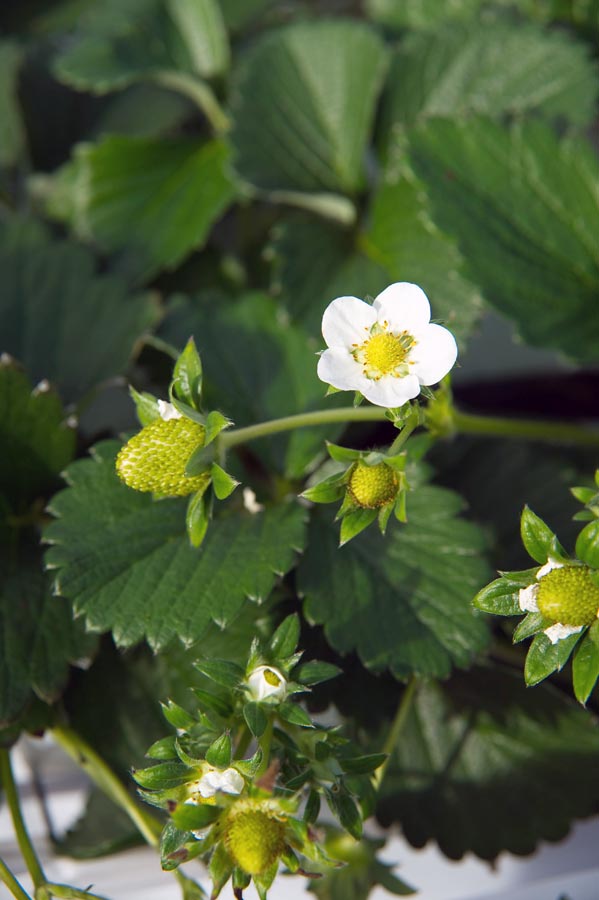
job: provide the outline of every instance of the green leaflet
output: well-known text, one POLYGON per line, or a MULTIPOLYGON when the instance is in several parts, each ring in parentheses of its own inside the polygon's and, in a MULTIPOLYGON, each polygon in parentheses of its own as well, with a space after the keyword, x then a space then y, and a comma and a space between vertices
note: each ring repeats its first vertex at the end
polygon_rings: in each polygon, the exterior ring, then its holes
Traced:
POLYGON ((111 630, 118 645, 131 646, 145 637, 155 650, 165 647, 175 636, 188 643, 199 639, 213 620, 223 627, 236 617, 248 596, 257 601, 267 598, 278 574, 293 566, 296 551, 304 545, 304 511, 295 504, 282 504, 252 516, 237 512, 232 516, 222 515, 213 521, 200 550, 190 547, 185 531, 185 503, 178 500, 153 501, 150 496, 132 491, 120 482, 113 467, 118 444, 108 441, 95 447, 93 458, 76 462, 66 471, 70 487, 56 496, 50 507, 57 520, 48 527, 45 537, 52 545, 46 556, 47 564, 57 570, 56 589, 71 600, 76 611, 84 615, 89 627, 98 631, 111 630))
POLYGON ((410 153, 412 163, 429 190, 434 217, 441 227, 455 235, 472 273, 490 303, 514 321, 521 335, 528 343, 559 349, 580 362, 596 360, 599 349, 599 319, 596 315, 596 298, 599 287, 599 266, 596 253, 596 236, 599 230, 599 209, 594 200, 599 184, 599 167, 591 149, 582 139, 559 142, 549 128, 538 121, 506 128, 481 118, 471 118, 467 123, 433 120, 411 132, 410 153))
POLYGON ((374 530, 368 531, 340 550, 336 546, 336 535, 323 516, 314 513, 308 548, 300 563, 298 578, 299 589, 305 596, 305 614, 310 621, 323 625, 329 642, 341 654, 355 650, 367 667, 377 671, 388 667, 398 679, 413 673, 446 678, 453 666, 468 667, 475 653, 486 647, 487 628, 471 607, 471 599, 488 577, 488 569, 483 557, 484 541, 478 529, 458 517, 462 500, 453 492, 425 484, 408 497, 408 525, 393 527, 384 540, 374 530))

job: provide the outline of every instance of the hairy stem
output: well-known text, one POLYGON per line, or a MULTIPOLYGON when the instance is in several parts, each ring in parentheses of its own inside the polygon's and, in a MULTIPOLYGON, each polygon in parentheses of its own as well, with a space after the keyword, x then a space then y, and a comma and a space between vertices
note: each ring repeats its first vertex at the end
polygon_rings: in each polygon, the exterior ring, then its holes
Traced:
POLYGON ((414 411, 407 419, 399 434, 393 442, 388 452, 388 456, 395 456, 406 443, 408 439, 419 423, 419 416, 418 411, 414 411))
POLYGON ((150 814, 140 808, 116 775, 98 754, 73 730, 64 726, 55 726, 51 733, 56 741, 90 777, 95 784, 119 807, 126 813, 149 845, 157 847, 159 843, 159 836, 162 830, 159 822, 150 814))
POLYGON ((485 436, 491 436, 567 443, 583 446, 599 446, 599 431, 570 423, 549 421, 492 417, 464 413, 454 409, 452 417, 455 429, 458 433, 485 436))
POLYGON ((157 74, 155 79, 157 83, 164 87, 184 94, 196 104, 205 116, 216 133, 220 135, 229 129, 230 123, 228 118, 208 84, 199 79, 181 72, 165 70, 157 74))
POLYGON ((4 861, 0 857, 0 882, 4 883, 12 894, 17 900, 31 900, 30 896, 25 891, 4 861))
POLYGON ((12 770, 9 751, 5 749, 0 749, 0 781, 4 788, 7 803, 10 811, 14 829, 18 844, 35 888, 43 887, 46 880, 43 870, 28 833, 23 817, 20 805, 19 798, 12 770))
POLYGON ((218 439, 226 449, 266 436, 299 428, 341 422, 386 421, 386 412, 383 408, 370 406, 353 408, 334 408, 327 410, 321 410, 288 416, 225 432, 218 439))
POLYGON ((417 677, 413 675, 406 686, 402 696, 394 719, 390 730, 382 750, 387 756, 384 762, 379 766, 374 775, 374 786, 379 791, 388 768, 392 755, 404 726, 409 712, 411 708, 418 683, 417 677))

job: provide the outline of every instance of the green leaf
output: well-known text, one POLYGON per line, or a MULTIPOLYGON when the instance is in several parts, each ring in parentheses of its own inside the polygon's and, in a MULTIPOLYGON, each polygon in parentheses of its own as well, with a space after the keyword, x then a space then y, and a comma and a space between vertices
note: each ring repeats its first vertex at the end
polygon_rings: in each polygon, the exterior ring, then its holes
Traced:
POLYGON ((308 685, 313 685, 322 683, 336 677, 342 673, 342 670, 337 666, 333 664, 316 660, 312 660, 299 666, 293 673, 293 678, 301 684, 308 685))
POLYGON ((554 534, 544 522, 526 505, 522 513, 520 526, 522 542, 530 556, 537 562, 543 564, 547 563, 549 557, 554 547, 556 538, 554 534))
POLYGON ((384 539, 372 528, 342 550, 337 550, 334 532, 321 515, 314 514, 308 548, 300 563, 298 578, 299 591, 305 595, 305 613, 309 621, 323 625, 330 644, 342 655, 355 650, 368 668, 378 671, 388 667, 397 678, 404 678, 412 673, 445 678, 453 666, 468 667, 474 655, 486 646, 487 628, 471 607, 471 599, 490 573, 483 558, 484 538, 475 526, 457 517, 462 503, 456 493, 425 484, 411 494, 409 522, 404 526, 397 526, 384 539))
POLYGON ((432 120, 411 132, 411 158, 417 172, 429 190, 435 221, 456 237, 474 279, 481 285, 486 299, 501 313, 513 319, 522 337, 531 344, 558 349, 583 362, 596 360, 599 350, 599 322, 595 307, 599 278, 595 236, 599 230, 599 208, 591 199, 599 189, 599 166, 590 146, 581 139, 559 142, 551 130, 539 122, 520 123, 507 130, 489 120, 472 118, 467 123, 432 120))
MULTIPOLYGON (((173 304, 162 333, 167 340, 179 345, 191 333, 202 336, 198 343, 206 372, 205 405, 224 408, 239 427, 289 414, 291 408, 297 413, 325 407, 324 386, 316 374, 315 348, 301 328, 295 327, 282 320, 277 304, 264 294, 253 293, 242 296, 235 304, 221 304, 217 308, 211 300, 180 298, 173 304)), ((323 437, 333 437, 341 430, 330 425, 316 428, 296 429, 291 435, 283 434, 252 442, 252 452, 258 452, 269 466, 284 470, 288 477, 301 478, 323 449, 323 437)))
POLYGON ((116 268, 137 279, 148 278, 159 270, 175 268, 193 250, 204 244, 214 224, 234 199, 234 188, 226 170, 228 152, 223 144, 216 140, 205 143, 187 139, 167 140, 148 138, 107 137, 96 145, 80 146, 79 153, 87 181, 84 215, 89 232, 105 250, 116 254, 116 268))
POLYGON ((248 727, 250 731, 256 738, 260 738, 264 732, 267 726, 267 718, 265 713, 261 706, 256 702, 250 701, 243 706, 243 714, 248 727))
POLYGON ((577 648, 574 656, 572 669, 574 690, 577 700, 584 705, 590 696, 599 677, 599 622, 594 622, 589 629, 577 648))
POLYGON ((359 297, 374 297, 393 281, 411 281, 422 286, 431 302, 433 318, 442 320, 461 342, 469 336, 480 315, 482 304, 478 288, 465 277, 463 260, 454 240, 433 225, 424 191, 413 175, 390 165, 380 187, 373 197, 369 213, 362 230, 352 232, 298 215, 289 218, 277 229, 272 245, 276 265, 273 284, 295 320, 303 322, 315 334, 320 334, 322 312, 333 298, 347 294, 350 285, 352 294, 359 297))
POLYGON ((503 578, 498 578, 480 591, 477 594, 472 602, 475 607, 486 612, 498 615, 512 616, 521 614, 522 610, 519 603, 518 595, 518 591, 513 584, 503 578))
POLYGON ((280 659, 291 656, 296 651, 300 636, 301 627, 299 617, 296 613, 286 617, 280 624, 272 636, 269 646, 273 658, 280 659))
POLYGON ((382 139, 384 145, 398 126, 411 125, 422 119, 441 116, 458 118, 477 113, 496 118, 538 112, 549 118, 563 117, 581 126, 589 121, 597 99, 596 73, 584 47, 562 32, 551 32, 528 23, 490 22, 464 26, 449 25, 434 32, 412 33, 403 41, 393 59, 382 106, 382 139))
POLYGON ((337 784, 330 790, 326 790, 326 798, 331 811, 339 821, 343 828, 351 834, 356 840, 360 840, 362 833, 362 818, 359 809, 347 790, 342 784, 337 784))
POLYGON ((193 337, 191 337, 176 362, 173 373, 172 388, 174 393, 179 400, 187 404, 195 410, 200 411, 202 383, 202 365, 193 337))
POLYGON ((340 757, 339 763, 345 773, 353 775, 360 775, 372 773, 383 764, 388 756, 384 753, 380 753, 348 758, 340 757))
POLYGON ((70 488, 55 496, 50 509, 57 518, 46 530, 46 540, 54 545, 46 555, 47 563, 57 570, 56 589, 68 598, 94 631, 112 630, 118 645, 129 646, 146 637, 155 650, 164 647, 176 636, 189 643, 199 639, 212 620, 224 628, 240 611, 247 596, 257 601, 268 597, 277 575, 293 567, 296 549, 304 546, 304 511, 296 505, 282 504, 255 515, 216 516, 199 551, 190 546, 185 531, 185 501, 174 499, 156 501, 123 485, 113 469, 118 443, 108 442, 95 446, 93 458, 76 462, 66 471, 70 488))
POLYGON ((595 520, 583 528, 578 537, 576 543, 576 556, 589 566, 595 569, 599 569, 599 520, 595 520))
POLYGON ((561 670, 567 662, 574 648, 582 636, 582 631, 557 641, 557 643, 552 644, 549 638, 543 633, 536 635, 531 644, 526 658, 524 674, 527 685, 534 686, 555 672, 561 670))
POLYGON ((232 756, 232 745, 229 733, 225 732, 211 744, 206 753, 206 759, 209 764, 218 768, 225 769, 230 765, 232 756))
POLYGON ((193 664, 199 671, 211 680, 218 684, 227 688, 233 688, 238 686, 244 679, 245 673, 243 668, 236 663, 228 660, 212 659, 200 659, 193 664))
POLYGON ((314 728, 315 726, 307 712, 300 706, 294 703, 289 702, 285 702, 278 705, 277 709, 277 713, 283 720, 292 724, 307 728, 314 728))
POLYGON ((53 490, 59 483, 58 475, 71 460, 75 450, 76 434, 71 422, 66 421, 59 397, 50 387, 48 382, 42 382, 32 391, 29 380, 23 371, 9 359, 0 359, 0 458, 3 464, 0 470, 0 492, 12 507, 15 513, 23 513, 31 502, 53 490))
POLYGON ((125 370, 135 343, 157 320, 158 309, 149 295, 130 295, 124 282, 114 276, 96 275, 92 255, 81 247, 65 240, 52 240, 37 223, 13 215, 0 220, 0 268, 2 272, 3 288, 0 304, 0 333, 2 337, 2 349, 21 361, 34 381, 48 379, 56 383, 66 400, 78 398, 100 382, 125 370), (93 334, 93 341, 81 340, 81 335, 93 334))
POLYGON ((200 703, 201 708, 215 713, 222 718, 227 719, 231 716, 233 709, 229 700, 212 692, 205 691, 194 687, 193 691, 200 703))
POLYGON ((213 463, 210 470, 212 479, 212 483, 215 495, 219 500, 223 500, 229 497, 240 483, 217 464, 213 463))
POLYGON ((203 78, 210 78, 224 74, 229 66, 229 49, 226 29, 217 0, 167 0, 166 6, 186 46, 193 69, 203 78))
POLYGON ((490 861, 505 850, 519 855, 530 854, 540 840, 556 841, 566 835, 573 820, 592 814, 599 798, 599 774, 596 764, 599 736, 594 720, 572 701, 548 685, 527 690, 519 674, 488 668, 453 677, 447 684, 423 683, 418 691, 383 782, 376 815, 384 826, 399 822, 406 839, 417 848, 434 838, 444 854, 456 860, 469 851, 490 861))
POLYGON ((19 71, 22 59, 22 50, 16 44, 9 41, 1 41, 0 46, 0 169, 11 166, 17 163, 24 149, 25 143, 25 135, 18 97, 18 81, 19 71))
POLYGON ((354 193, 364 185, 364 156, 386 63, 386 50, 379 36, 368 27, 355 21, 339 20, 296 23, 263 36, 247 56, 236 83, 233 105, 233 127, 230 137, 234 152, 234 164, 241 177, 254 186, 264 191, 354 193))
POLYGON ((441 3, 437 0, 404 0, 400 3, 395 0, 366 0, 366 10, 372 19, 388 27, 400 30, 407 28, 430 28, 448 20, 462 20, 471 18, 482 6, 485 0, 454 0, 450 3, 441 3))

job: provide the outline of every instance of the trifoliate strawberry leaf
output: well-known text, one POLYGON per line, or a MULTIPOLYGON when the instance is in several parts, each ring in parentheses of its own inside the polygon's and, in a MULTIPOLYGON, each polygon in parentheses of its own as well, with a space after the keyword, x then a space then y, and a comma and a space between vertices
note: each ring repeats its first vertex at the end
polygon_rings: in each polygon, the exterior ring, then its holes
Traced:
POLYGON ((65 473, 70 487, 54 497, 50 509, 58 519, 49 526, 44 537, 53 545, 46 554, 47 565, 56 570, 56 589, 71 600, 76 613, 83 615, 91 629, 101 631, 111 630, 118 645, 131 646, 146 637, 154 649, 162 648, 176 636, 188 644, 199 639, 212 621, 224 627, 236 617, 248 597, 258 602, 268 596, 278 576, 293 566, 296 551, 304 546, 304 511, 296 504, 282 504, 253 515, 237 512, 233 515, 221 514, 212 521, 201 548, 191 548, 185 532, 185 501, 175 499, 153 500, 150 495, 129 490, 117 477, 114 466, 118 443, 106 442, 96 446, 92 458, 75 462, 65 473))
POLYGON ((69 664, 88 659, 96 646, 96 637, 85 633, 82 622, 73 622, 71 609, 64 599, 53 595, 51 581, 41 570, 41 558, 37 550, 21 547, 14 559, 7 551, 0 556, 0 629, 4 649, 0 657, 0 726, 15 720, 35 695, 49 704, 59 698, 67 681, 69 664))
POLYGON ((48 379, 58 386, 64 398, 69 400, 80 397, 89 389, 105 379, 123 372, 138 338, 157 321, 159 311, 149 295, 131 295, 124 282, 115 277, 95 274, 93 257, 87 250, 68 241, 51 239, 39 224, 16 216, 0 219, 0 268, 2 272, 3 288, 0 300, 0 350, 9 353, 23 363, 33 380, 37 382, 48 379), (93 340, 82 340, 80 336, 93 334, 93 340))
POLYGON ((326 192, 353 193, 364 184, 364 156, 375 111, 375 105, 386 65, 386 50, 379 36, 368 26, 355 21, 338 20, 297 23, 267 34, 258 41, 240 69, 235 88, 231 138, 234 164, 240 176, 252 185, 266 191, 322 193, 326 192))
POLYGON ((480 315, 482 303, 478 290, 464 275, 462 258, 453 240, 432 224, 422 188, 413 177, 390 171, 379 189, 374 195, 366 227, 357 233, 296 215, 277 228, 272 245, 275 261, 273 286, 295 320, 304 323, 314 335, 319 335, 323 310, 333 297, 346 295, 350 284, 352 294, 359 297, 374 297, 392 281, 411 281, 422 286, 430 300, 434 318, 441 321, 462 341, 470 334, 480 315))
POLYGON ((473 118, 463 123, 436 119, 411 131, 411 162, 429 190, 435 220, 446 231, 455 235, 471 272, 489 302, 515 322, 522 337, 531 344, 558 349, 580 361, 596 361, 599 351, 599 318, 596 314, 596 299, 599 288, 599 267, 596 250, 596 236, 599 231, 599 207, 592 199, 599 189, 599 166, 591 147, 581 138, 559 142, 553 131, 539 122, 530 122, 507 129, 489 120, 473 118))
MULTIPOLYGON (((237 426, 251 425, 263 420, 288 415, 291 408, 297 413, 326 407, 325 388, 316 375, 315 352, 318 346, 312 344, 301 328, 292 326, 282 318, 276 303, 265 294, 246 294, 234 305, 222 305, 216 309, 212 302, 194 302, 195 298, 176 298, 161 332, 172 343, 181 345, 191 333, 195 334, 205 370, 205 404, 225 409, 237 426)), ((290 434, 252 442, 251 448, 291 477, 301 477, 309 465, 324 449, 324 438, 334 436, 336 429, 329 426, 297 429, 290 434)))
POLYGON ((469 851, 485 859, 494 859, 504 850, 521 855, 531 853, 540 840, 559 840, 566 834, 573 820, 593 814, 599 801, 599 772, 595 763, 599 749, 599 732, 592 717, 550 685, 527 690, 520 676, 504 670, 484 668, 465 675, 457 675, 444 685, 431 683, 420 685, 381 787, 377 816, 383 824, 399 823, 406 838, 418 848, 434 838, 444 854, 456 860, 469 851))
POLYGON ((345 653, 355 650, 368 668, 378 671, 387 668, 399 679, 414 673, 445 678, 454 666, 467 667, 487 643, 486 626, 471 605, 472 598, 488 578, 489 571, 482 555, 486 545, 479 529, 458 516, 463 503, 457 494, 435 486, 422 485, 408 497, 408 524, 394 526, 383 539, 372 527, 339 551, 335 530, 322 514, 314 512, 309 544, 298 571, 298 588, 305 596, 305 614, 310 621, 323 625, 329 642, 338 652, 345 653))
POLYGON ((398 126, 412 125, 418 120, 437 116, 460 117, 478 113, 500 118, 508 114, 519 115, 534 111, 548 118, 566 118, 583 127, 590 119, 596 102, 598 88, 594 67, 583 45, 575 42, 563 32, 551 32, 530 24, 494 22, 466 26, 447 26, 437 31, 411 34, 401 45, 393 58, 382 106, 382 144, 387 144, 389 137, 398 126))
POLYGON ((235 190, 226 169, 228 153, 222 142, 216 140, 205 143, 187 139, 165 140, 146 138, 109 137, 97 144, 80 146, 78 159, 85 173, 87 188, 84 200, 83 216, 89 232, 103 248, 116 254, 116 267, 134 278, 146 278, 163 268, 173 269, 193 250, 203 245, 213 225, 234 198, 235 190))
POLYGON ((21 113, 18 100, 18 76, 23 54, 21 48, 15 43, 3 40, 0 44, 0 169, 11 166, 17 162, 24 146, 25 136, 21 113))
POLYGON ((33 501, 51 492, 59 483, 59 474, 71 460, 75 451, 75 430, 72 422, 66 421, 59 397, 45 381, 33 389, 26 375, 15 363, 8 359, 1 359, 0 364, 0 457, 2 464, 0 471, 0 494, 15 513, 24 513, 33 501))

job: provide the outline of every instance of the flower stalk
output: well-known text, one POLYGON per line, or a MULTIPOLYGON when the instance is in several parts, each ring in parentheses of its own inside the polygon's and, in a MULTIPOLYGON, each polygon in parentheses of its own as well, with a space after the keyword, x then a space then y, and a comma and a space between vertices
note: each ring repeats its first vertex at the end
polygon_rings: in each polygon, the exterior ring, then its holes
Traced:
POLYGON ((0 882, 4 883, 16 900, 31 900, 30 896, 26 892, 4 861, 0 857, 0 882))
POLYGON ((41 864, 31 841, 21 810, 18 793, 13 775, 9 751, 5 749, 0 749, 0 782, 3 786, 8 806, 10 811, 15 833, 20 850, 34 885, 36 895, 38 895, 38 889, 42 889, 47 882, 41 864))
POLYGON ((412 676, 406 686, 403 693, 394 719, 390 730, 382 750, 387 755, 384 761, 375 772, 373 778, 375 789, 379 791, 387 771, 394 750, 404 727, 414 699, 419 681, 416 676, 412 676))

